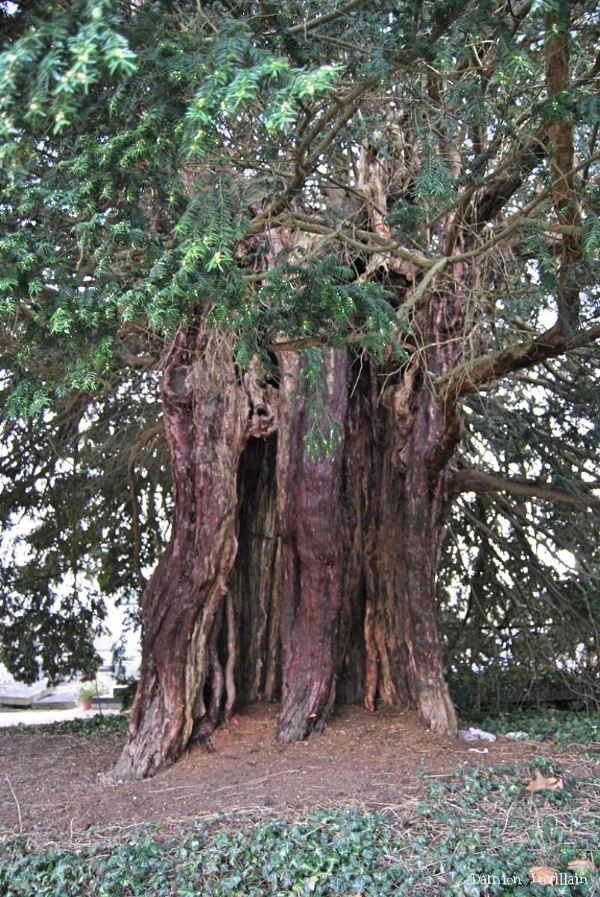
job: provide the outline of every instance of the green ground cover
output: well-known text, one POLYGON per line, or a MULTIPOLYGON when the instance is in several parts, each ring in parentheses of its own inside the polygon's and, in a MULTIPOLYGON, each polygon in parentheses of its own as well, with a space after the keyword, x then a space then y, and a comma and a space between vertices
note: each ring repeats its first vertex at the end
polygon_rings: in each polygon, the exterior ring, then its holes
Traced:
MULTIPOLYGON (((42 849, 19 837, 4 843, 0 856, 0 893, 6 897, 254 897, 285 895, 332 897, 396 895, 513 895, 527 897, 548 893, 555 895, 592 895, 599 894, 596 868, 600 868, 600 776, 569 776, 574 746, 594 752, 600 718, 548 711, 544 714, 514 714, 495 721, 501 731, 521 728, 548 742, 526 767, 460 768, 452 776, 423 773, 421 796, 376 815, 363 807, 323 809, 297 819, 274 819, 228 816, 188 823, 176 832, 157 826, 143 828, 135 837, 93 844, 75 849, 42 849), (525 786, 539 773, 559 779, 562 787, 528 792, 525 786), (532 881, 531 869, 549 867, 558 875, 551 888, 532 881)), ((63 724, 79 735, 102 734, 94 720, 63 724)), ((106 733, 120 725, 114 718, 105 718, 106 733)), ((593 772, 589 754, 582 754, 593 772)))

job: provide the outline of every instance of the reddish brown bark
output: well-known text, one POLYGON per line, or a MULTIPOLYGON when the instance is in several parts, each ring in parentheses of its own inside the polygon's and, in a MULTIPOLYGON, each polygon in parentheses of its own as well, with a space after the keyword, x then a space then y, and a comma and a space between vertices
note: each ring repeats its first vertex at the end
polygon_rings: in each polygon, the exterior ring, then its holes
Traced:
MULTIPOLYGON (((282 691, 277 738, 283 742, 297 741, 322 726, 334 702, 336 638, 341 604, 343 549, 340 510, 343 440, 339 440, 326 457, 311 458, 306 438, 310 427, 310 410, 307 402, 298 396, 296 387, 301 363, 296 355, 281 358, 281 394, 278 469, 278 485, 282 547, 282 691)), ((324 381, 321 393, 322 406, 320 426, 327 432, 332 423, 344 421, 347 402, 347 353, 339 350, 327 350, 324 354, 324 381)))
POLYGON ((311 423, 311 406, 297 392, 300 358, 288 352, 280 358, 279 429, 274 437, 273 390, 236 373, 227 340, 202 325, 180 331, 163 376, 165 426, 173 465, 175 516, 170 544, 145 592, 143 606, 145 631, 141 680, 132 714, 129 741, 115 771, 123 779, 151 775, 175 761, 192 739, 207 741, 214 727, 231 714, 238 687, 244 701, 281 698, 278 737, 284 742, 299 740, 323 725, 335 700, 337 678, 343 700, 363 700, 371 710, 381 703, 416 707, 435 731, 455 732, 456 720, 443 677, 436 617, 435 577, 449 498, 447 484, 457 433, 456 421, 444 418, 430 379, 456 361, 451 332, 461 317, 457 297, 437 298, 427 305, 428 357, 402 370, 381 397, 375 365, 365 365, 360 377, 348 371, 348 353, 326 350, 320 426, 326 431, 335 421, 345 426, 327 456, 311 457, 307 436, 311 423), (247 443, 250 434, 269 437, 247 443))
POLYGON ((394 415, 389 403, 393 395, 398 399, 398 406, 409 422, 413 413, 410 403, 411 392, 404 381, 396 387, 390 387, 388 393, 380 398, 378 408, 378 425, 373 443, 376 454, 372 463, 373 469, 366 545, 365 568, 369 609, 372 622, 366 617, 366 625, 371 628, 368 659, 365 707, 372 710, 379 704, 415 707, 415 698, 408 675, 408 660, 404 636, 403 573, 403 557, 405 550, 404 530, 400 513, 403 502, 405 471, 399 457, 406 437, 399 415, 394 415))
POLYGON ((400 553, 401 576, 398 598, 402 609, 404 642, 407 658, 407 674, 411 696, 425 722, 436 733, 457 734, 457 719, 444 678, 441 647, 438 634, 436 580, 448 506, 447 486, 449 473, 447 458, 435 458, 441 446, 438 399, 425 384, 422 389, 414 427, 405 449, 406 475, 399 513, 403 535, 403 544, 400 553))
POLYGON ((433 732, 456 734, 457 718, 443 674, 442 654, 437 625, 436 577, 450 504, 450 486, 454 453, 461 437, 457 412, 442 405, 434 386, 435 379, 461 361, 463 353, 469 351, 469 344, 464 340, 465 314, 465 298, 461 285, 469 274, 463 265, 455 265, 452 273, 454 286, 450 289, 432 294, 416 326, 420 327, 422 344, 428 347, 412 384, 405 378, 403 389, 410 389, 410 398, 399 403, 396 393, 394 412, 401 415, 398 431, 402 430, 406 406, 414 408, 410 429, 399 457, 400 464, 405 470, 404 488, 400 496, 399 517, 403 535, 400 562, 402 567, 399 596, 402 608, 409 686, 420 714, 433 732))
POLYGON ((238 475, 238 554, 230 579, 230 590, 233 597, 238 628, 239 661, 235 672, 237 692, 240 702, 245 704, 258 701, 278 701, 281 693, 281 658, 280 641, 281 543, 278 524, 276 476, 277 438, 275 434, 266 439, 251 439, 244 450, 238 475))
MULTIPOLYGON (((384 396, 371 405, 368 462, 358 453, 364 477, 361 562, 365 588, 363 608, 364 638, 364 683, 362 695, 366 708, 373 711, 379 704, 418 708, 426 723, 437 732, 456 733, 457 721, 443 676, 442 654, 437 627, 436 574, 449 499, 446 487, 456 435, 451 436, 439 410, 436 396, 428 385, 420 367, 414 366, 386 390, 384 396)), ((351 644, 345 648, 358 662, 359 656, 356 646, 351 644)), ((348 601, 348 585, 346 581, 344 596, 348 601)))
POLYGON ((142 604, 144 631, 140 681, 132 711, 128 742, 114 771, 117 778, 130 779, 152 775, 178 758, 193 735, 205 740, 226 710, 230 712, 233 700, 231 675, 224 677, 228 657, 220 656, 219 639, 224 617, 229 628, 226 643, 233 648, 234 629, 230 614, 223 614, 222 605, 227 593, 227 578, 236 555, 237 471, 244 444, 251 433, 267 432, 272 422, 248 380, 243 386, 236 375, 230 346, 222 335, 206 328, 204 316, 195 327, 182 328, 175 341, 162 380, 165 430, 172 463, 175 511, 170 542, 145 591, 142 604))
MULTIPOLYGON (((369 710, 379 703, 416 707, 433 731, 455 734, 458 721, 444 680, 441 648, 437 626, 436 575, 451 496, 449 492, 454 451, 459 441, 458 419, 441 406, 433 386, 434 378, 460 361, 457 336, 464 322, 460 290, 431 295, 414 326, 421 329, 420 340, 429 347, 426 353, 412 360, 386 389, 375 413, 376 426, 371 428, 371 482, 364 564, 367 593, 365 612, 366 682, 364 701, 369 710)), ((456 270, 453 275, 457 281, 462 272, 456 270)))
POLYGON ((557 291, 558 325, 568 335, 572 335, 578 327, 581 268, 583 256, 580 232, 581 224, 581 212, 575 182, 574 124, 571 112, 567 111, 565 98, 571 86, 570 73, 570 15, 568 3, 561 3, 548 15, 545 52, 546 56, 546 83, 549 100, 554 103, 554 114, 548 125, 549 150, 554 206, 560 223, 566 225, 562 238, 562 253, 559 274, 559 287, 557 291))

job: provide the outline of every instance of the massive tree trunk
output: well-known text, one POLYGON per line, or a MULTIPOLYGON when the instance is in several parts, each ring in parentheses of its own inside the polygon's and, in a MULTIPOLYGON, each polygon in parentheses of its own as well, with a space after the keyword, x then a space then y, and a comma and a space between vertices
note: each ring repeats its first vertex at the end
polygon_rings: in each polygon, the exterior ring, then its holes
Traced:
MULTIPOLYGON (((417 708, 426 723, 437 733, 455 734, 457 719, 443 675, 441 647, 437 627, 436 576, 449 504, 448 487, 452 474, 452 458, 457 439, 456 422, 443 417, 430 382, 419 365, 407 368, 398 382, 390 385, 370 410, 369 449, 358 453, 357 465, 364 479, 361 532, 362 558, 362 581, 364 585, 364 679, 362 695, 366 708, 374 711, 379 704, 417 708)), ((351 646, 354 660, 346 665, 350 668, 359 664, 359 653, 351 646)))
POLYGON ((403 476, 403 485, 397 494, 399 536, 397 594, 401 617, 409 694, 427 725, 436 733, 457 734, 457 718, 443 674, 442 654, 437 625, 436 579, 450 502, 449 497, 455 451, 460 439, 460 423, 456 407, 448 403, 442 406, 435 388, 435 380, 463 359, 466 313, 463 287, 468 271, 464 265, 455 265, 452 274, 452 286, 431 294, 414 323, 420 344, 426 347, 417 364, 413 364, 400 385, 393 391, 389 402, 395 426, 396 453, 391 462, 403 476))
POLYGON ((412 431, 403 450, 403 462, 406 466, 403 489, 398 494, 398 513, 401 542, 396 564, 399 568, 396 597, 400 610, 409 694, 427 725, 436 733, 456 734, 457 719, 443 675, 441 646, 438 635, 436 581, 448 505, 447 486, 449 471, 448 458, 441 453, 443 430, 437 399, 425 381, 419 391, 419 403, 412 431))
POLYGON ((280 352, 278 391, 236 371, 228 339, 206 328, 204 319, 180 331, 171 351, 162 382, 165 426, 173 470, 175 513, 170 543, 147 587, 143 600, 144 637, 141 678, 132 713, 129 741, 114 772, 122 779, 150 776, 176 760, 191 741, 207 744, 214 727, 231 715, 238 687, 242 701, 281 699, 278 736, 283 743, 302 739, 325 723, 338 692, 345 701, 363 700, 371 711, 380 703, 416 707, 434 731, 455 733, 456 718, 444 680, 436 617, 436 573, 448 506, 452 459, 459 433, 455 416, 441 410, 431 379, 452 364, 453 330, 461 324, 458 298, 432 297, 422 325, 430 349, 395 373, 382 394, 376 365, 361 364, 361 374, 349 368, 347 352, 328 349, 324 354, 324 377, 317 407, 298 393, 301 356, 280 352), (308 432, 316 421, 318 432, 330 438, 327 452, 313 455, 308 432))

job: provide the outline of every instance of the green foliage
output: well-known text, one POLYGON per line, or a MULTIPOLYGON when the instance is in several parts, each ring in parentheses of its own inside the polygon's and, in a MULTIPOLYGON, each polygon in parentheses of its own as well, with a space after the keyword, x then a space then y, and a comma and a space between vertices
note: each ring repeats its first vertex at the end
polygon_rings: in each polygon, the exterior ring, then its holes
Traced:
MULTIPOLYGON (((169 473, 158 427, 154 376, 134 376, 131 393, 126 402, 118 389, 93 402, 88 395, 64 405, 59 415, 48 416, 43 427, 27 420, 15 420, 5 426, 0 472, 4 486, 0 496, 0 518, 4 532, 16 535, 3 545, 0 591, 0 658, 14 675, 25 681, 35 681, 42 675, 55 680, 81 671, 93 677, 98 669, 94 640, 102 628, 107 595, 137 616, 141 569, 153 566, 164 545, 166 522, 171 506, 169 473), (149 497, 147 523, 137 537, 133 520, 132 486, 149 497), (134 452, 135 468, 130 470, 132 446, 141 446, 134 452)), ((31 397, 26 395, 27 409, 31 409, 31 397)))
POLYGON ((334 418, 327 410, 322 395, 326 388, 324 367, 322 354, 319 350, 309 349, 301 352, 302 364, 299 379, 298 389, 299 397, 303 396, 306 404, 309 421, 306 437, 306 455, 311 460, 318 461, 331 456, 343 440, 342 424, 334 418))
POLYGON ((50 129, 55 135, 72 126, 84 100, 103 78, 109 81, 130 76, 135 70, 135 56, 120 31, 122 20, 108 0, 95 0, 87 3, 74 3, 72 8, 60 11, 49 6, 43 9, 33 28, 0 55, 0 164, 14 163, 15 154, 21 149, 20 131, 30 128, 41 137, 50 129))
POLYGON ((239 21, 226 23, 216 37, 208 42, 206 54, 206 74, 203 84, 195 94, 187 112, 183 143, 184 151, 190 158, 201 157, 209 152, 216 135, 235 128, 236 118, 241 111, 264 113, 264 91, 269 90, 269 107, 264 116, 265 135, 271 135, 289 130, 297 121, 303 100, 310 102, 333 91, 341 66, 325 65, 308 70, 291 67, 289 60, 256 47, 253 34, 239 21))
MULTIPOLYGON (((532 498, 489 493, 462 497, 451 521, 440 576, 440 619, 445 638, 447 667, 454 696, 462 712, 503 710, 515 705, 536 706, 562 698, 597 710, 600 694, 597 660, 600 602, 596 579, 598 568, 597 514, 593 509, 532 498), (457 577, 455 570, 468 567, 470 572, 457 577)), ((467 408, 473 462, 487 452, 491 472, 523 482, 534 481, 542 489, 559 488, 575 496, 598 434, 596 390, 588 374, 596 367, 593 357, 579 365, 566 360, 549 363, 538 376, 530 374, 525 382, 514 381, 509 389, 471 399, 467 408), (530 402, 535 389, 535 407, 530 402)), ((534 321, 540 310, 519 308, 525 321, 534 321)))
MULTIPOLYGON (((382 351, 392 338, 397 328, 394 313, 388 301, 388 293, 377 284, 360 285, 353 281, 351 270, 339 263, 335 256, 330 255, 322 259, 310 259, 303 263, 283 263, 273 272, 267 275, 252 306, 242 304, 236 305, 237 316, 233 318, 233 326, 242 332, 251 330, 250 314, 254 317, 255 326, 261 326, 261 342, 271 344, 293 332, 299 339, 311 337, 315 333, 327 336, 333 345, 343 346, 349 330, 356 328, 364 331, 382 351)), ((216 305, 217 314, 222 308, 222 302, 216 305)))
MULTIPOLYGON (((29 677, 35 675, 40 640, 68 645, 53 675, 79 655, 91 664, 90 641, 107 593, 132 599, 163 546, 169 483, 156 457, 131 486, 128 454, 157 419, 131 370, 158 367, 167 356, 173 334, 210 306, 212 325, 235 336, 235 362, 244 370, 257 358, 265 371, 276 340, 303 341, 303 347, 356 345, 381 365, 381 386, 398 382, 410 361, 424 370, 431 348, 425 326, 401 329, 402 305, 418 298, 408 317, 421 316, 431 296, 461 288, 461 322, 447 322, 446 346, 461 345, 461 362, 513 345, 546 328, 561 285, 561 252, 543 124, 573 116, 583 256, 576 272, 585 327, 598 321, 599 168, 594 152, 598 107, 595 62, 597 15, 591 0, 569 6, 573 87, 548 101, 545 92, 544 29, 559 7, 549 2, 530 4, 519 15, 493 2, 362 2, 338 15, 315 1, 269 5, 182 2, 175 4, 76 0, 66 3, 0 5, 0 348, 7 455, 0 467, 4 482, 16 483, 1 501, 4 523, 14 525, 9 504, 37 522, 23 539, 25 558, 7 558, 0 608, 10 619, 4 640, 32 633, 22 662, 11 656, 10 663, 29 677), (95 436, 65 436, 56 420, 83 392, 94 408, 84 426, 100 423, 95 436), (86 573, 99 584, 87 607, 75 589, 86 573), (447 253, 468 253, 460 271, 450 264, 436 270, 447 253), (136 534, 132 499, 138 490, 143 532, 136 534), (64 587, 80 624, 65 622, 64 587), (421 296, 420 285, 433 269, 437 275, 421 296), (76 451, 83 459, 66 472, 76 451)), ((495 663, 503 648, 524 668, 537 648, 570 663, 579 644, 593 661, 597 607, 597 520, 564 510, 548 511, 518 499, 511 516, 498 498, 463 502, 452 524, 453 537, 441 578, 446 642, 462 663, 495 663), (581 520, 588 565, 547 586, 551 564, 536 552, 539 543, 569 552, 580 551, 575 533, 581 520)), ((575 483, 586 464, 567 460, 579 452, 574 434, 589 424, 588 456, 595 451, 599 400, 580 384, 597 376, 594 359, 578 350, 571 392, 558 370, 540 402, 522 389, 489 390, 466 411, 464 456, 506 476, 539 477, 541 483, 575 483)), ((310 449, 316 457, 336 446, 340 427, 320 413, 318 355, 311 353, 302 375, 314 426, 310 449)))
MULTIPOLYGON (((120 324, 141 321, 167 337, 204 302, 217 303, 214 322, 240 332, 239 363, 246 364, 252 347, 264 347, 278 331, 293 339, 329 329, 342 340, 362 316, 364 347, 380 356, 385 345, 395 346, 393 315, 363 313, 363 306, 373 304, 373 285, 363 284, 349 265, 350 281, 343 291, 332 267, 348 268, 342 259, 300 259, 282 251, 261 287, 249 273, 269 248, 267 221, 261 246, 246 237, 252 218, 244 196, 259 176, 275 183, 284 208, 297 196, 300 209, 310 193, 322 205, 328 176, 345 177, 338 160, 355 139, 369 140, 385 120, 385 111, 358 108, 342 128, 337 122, 337 94, 373 79, 384 86, 401 60, 438 65, 441 73, 465 57, 465 44, 498 40, 489 98, 477 70, 461 69, 461 76, 435 85, 439 100, 408 90, 419 169, 407 195, 399 197, 389 219, 402 239, 423 244, 423 212, 434 215, 455 204, 462 179, 456 177, 448 143, 456 129, 482 129, 499 113, 508 121, 516 107, 507 85, 526 93, 536 72, 532 46, 513 38, 506 23, 492 17, 492 3, 464 9, 459 5, 407 4, 391 12, 389 21, 368 3, 344 19, 348 45, 342 54, 335 52, 336 24, 317 29, 311 39, 288 35, 295 11, 284 5, 264 32, 262 18, 211 11, 202 15, 189 3, 168 13, 144 3, 132 13, 101 0, 14 14, 13 32, 1 58, 5 204, 0 211, 0 251, 4 265, 2 300, 24 347, 13 369, 15 390, 22 379, 35 384, 29 406, 21 396, 11 400, 11 413, 39 414, 41 391, 45 404, 76 390, 102 390, 118 366, 113 344, 120 324), (51 371, 32 371, 40 344, 54 356, 51 371), (430 30, 444 35, 433 52, 428 46, 430 30), (305 168, 304 181, 293 181, 305 168)), ((476 150, 475 135, 465 144, 465 161, 484 177, 499 149, 476 150)), ((524 25, 524 35, 535 34, 537 11, 524 25)), ((544 241, 534 249, 543 270, 544 241)), ((555 284, 546 278, 543 287, 549 293, 555 284)), ((385 152, 394 160, 393 141, 385 152)))
MULTIPOLYGON (((87 739, 114 738, 122 739, 126 736, 128 728, 128 717, 125 713, 117 714, 109 714, 98 713, 83 719, 64 720, 44 725, 42 732, 50 736, 61 735, 79 737, 87 739)), ((18 735, 24 733, 29 733, 39 736, 41 730, 39 725, 31 725, 20 724, 6 728, 6 733, 18 735)))
POLYGON ((431 146, 427 141, 424 145, 424 158, 421 170, 415 184, 415 196, 420 206, 425 208, 430 213, 435 213, 444 207, 451 206, 455 197, 455 190, 454 179, 450 170, 445 162, 431 146))
POLYGON ((594 217, 588 217, 584 223, 582 242, 585 254, 591 259, 598 259, 598 255, 600 250, 600 218, 594 217))
POLYGON ((562 710, 548 709, 543 711, 537 710, 514 710, 488 716, 477 715, 477 725, 484 730, 499 734, 503 734, 509 731, 525 731, 531 740, 551 743, 556 750, 561 752, 574 748, 587 747, 589 753, 596 756, 600 761, 600 716, 598 712, 586 713, 562 710))
POLYGON ((65 896, 79 894, 84 886, 88 895, 121 895, 125 886, 130 894, 177 895, 203 893, 218 895, 259 895, 271 893, 329 895, 346 893, 393 894, 401 878, 401 871, 390 866, 385 854, 394 850, 393 832, 377 818, 348 813, 337 815, 321 813, 299 823, 246 824, 236 829, 208 830, 200 826, 176 843, 162 843, 149 839, 134 840, 114 851, 109 859, 99 851, 27 855, 17 843, 12 847, 10 879, 6 870, 0 873, 0 884, 4 885, 7 897, 20 897, 37 889, 41 893, 61 891, 65 896))

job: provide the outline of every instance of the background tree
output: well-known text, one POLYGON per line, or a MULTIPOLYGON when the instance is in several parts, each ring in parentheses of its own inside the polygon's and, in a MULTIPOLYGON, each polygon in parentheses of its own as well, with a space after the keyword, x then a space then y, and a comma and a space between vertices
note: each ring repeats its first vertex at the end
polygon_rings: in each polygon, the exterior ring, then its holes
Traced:
POLYGON ((106 610, 106 595, 131 611, 132 624, 139 615, 139 595, 145 583, 143 571, 153 567, 164 546, 164 533, 171 510, 168 465, 155 393, 156 383, 146 384, 142 374, 122 378, 118 389, 95 395, 80 393, 58 404, 56 414, 45 416, 43 428, 33 419, 13 419, 5 422, 0 473, 3 487, 0 502, 3 533, 0 637, 3 661, 18 679, 34 681, 43 674, 50 679, 81 672, 94 677, 99 660, 94 649, 94 637, 99 633, 106 610))
MULTIPOLYGON (((143 661, 127 746, 116 770, 121 777, 150 775, 177 758, 192 739, 204 740, 230 712, 242 679, 244 699, 282 697, 278 738, 295 741, 323 723, 335 698, 413 705, 436 732, 455 732, 456 716, 445 681, 437 617, 436 578, 452 503, 462 493, 483 495, 474 518, 484 532, 490 496, 509 492, 594 510, 597 469, 580 448, 563 473, 533 447, 517 466, 491 461, 521 450, 504 426, 521 393, 497 384, 548 364, 559 403, 548 388, 539 430, 553 418, 582 421, 572 365, 583 379, 595 370, 597 319, 597 13, 590 3, 449 3, 352 1, 322 13, 317 3, 77 3, 39 8, 19 3, 3 11, 9 26, 1 62, 2 256, 8 415, 48 419, 48 409, 80 393, 122 396, 135 369, 159 367, 163 422, 174 484, 171 536, 142 599, 143 661), (498 431, 491 426, 495 406, 503 412, 498 431)), ((583 595, 591 588, 587 573, 576 582, 583 595)), ((510 526, 517 533, 518 505, 512 505, 510 526)), ((488 556, 468 560, 485 569, 488 556)))

